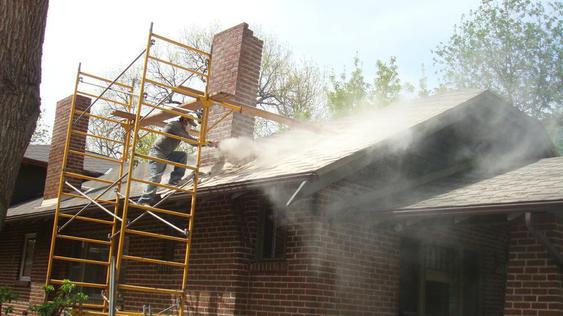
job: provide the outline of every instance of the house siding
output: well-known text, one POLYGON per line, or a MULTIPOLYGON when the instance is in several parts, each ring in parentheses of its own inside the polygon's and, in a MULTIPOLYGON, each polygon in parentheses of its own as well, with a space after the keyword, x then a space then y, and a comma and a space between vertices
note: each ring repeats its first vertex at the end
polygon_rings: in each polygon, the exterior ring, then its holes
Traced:
POLYGON ((15 301, 8 305, 14 307, 13 315, 22 315, 30 306, 40 303, 43 299, 43 289, 49 248, 50 232, 51 234, 50 224, 45 221, 24 221, 7 223, 0 233, 0 287, 5 286, 11 288, 18 297, 15 301), (31 274, 31 281, 19 281, 20 266, 25 235, 30 233, 36 233, 37 243, 36 243, 31 274))
MULTIPOLYGON (((544 245, 539 242, 527 229, 522 216, 511 224, 510 231, 508 270, 504 315, 519 315, 548 316, 563 315, 563 274, 560 267, 558 267, 552 257, 548 253, 544 245)), ((563 220, 552 214, 539 214, 533 217, 533 224, 536 230, 547 236, 549 240, 559 251, 563 251, 563 220)))
MULTIPOLYGON (((201 199, 196 218, 189 278, 188 311, 195 315, 393 315, 399 314, 400 270, 400 243, 403 238, 415 238, 423 242, 456 245, 480 251, 480 315, 558 315, 560 306, 561 275, 539 245, 523 232, 521 223, 508 224, 504 223, 480 225, 447 223, 434 220, 416 223, 399 231, 391 226, 367 224, 366 217, 339 221, 322 213, 323 194, 297 201, 289 210, 275 211, 286 231, 285 257, 281 259, 258 261, 255 256, 257 232, 257 214, 269 205, 269 198, 261 191, 248 191, 237 197, 227 194, 219 194, 201 199), (508 276, 502 271, 508 261, 508 276), (518 266, 524 260, 525 266, 518 266), (507 251, 510 246, 510 259, 507 251)), ((0 235, 0 285, 12 287, 19 296, 13 315, 20 315, 31 305, 41 302, 49 245, 51 220, 35 221, 9 221, 0 235), (38 233, 31 283, 18 281, 23 240, 26 233, 38 233)), ((181 281, 181 270, 128 262, 124 267, 122 280, 128 283, 154 285, 161 287, 178 287, 181 281)), ((182 261, 185 249, 178 245, 171 249, 165 242, 144 238, 129 240, 128 253, 162 259, 170 250, 175 261, 182 261)), ((122 292, 122 302, 127 302, 125 307, 139 309, 144 304, 152 304, 153 310, 159 310, 169 306, 173 301, 169 295, 155 296, 130 292, 122 292)), ((554 223, 554 217, 538 227, 553 228, 552 239, 557 240, 562 227, 560 220, 554 223)), ((139 228, 155 231, 163 230, 162 226, 149 221, 139 223, 139 228)), ((95 232, 93 226, 76 225, 75 230, 95 232)), ((65 272, 59 268, 56 273, 65 272)))
POLYGON ((407 228, 402 233, 405 237, 417 240, 422 244, 443 246, 458 250, 471 250, 479 255, 478 306, 479 315, 493 316, 498 315, 503 315, 506 277, 507 244, 508 240, 508 223, 476 225, 478 224, 461 223, 455 224, 451 219, 431 222, 422 222, 407 228))

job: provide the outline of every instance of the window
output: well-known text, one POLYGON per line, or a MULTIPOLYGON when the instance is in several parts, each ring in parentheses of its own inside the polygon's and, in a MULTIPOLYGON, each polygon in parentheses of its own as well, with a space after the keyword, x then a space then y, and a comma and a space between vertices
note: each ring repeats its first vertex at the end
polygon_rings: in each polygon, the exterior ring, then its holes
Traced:
POLYGON ((25 237, 23 247, 21 260, 20 269, 19 279, 23 281, 31 281, 31 274, 36 243, 36 233, 25 234, 25 237))
MULTIPOLYGON (((65 277, 73 281, 102 284, 106 282, 106 268, 105 266, 74 262, 68 262, 64 264, 66 265, 65 277)), ((66 247, 65 246, 66 255, 75 258, 82 258, 91 260, 104 261, 108 261, 108 247, 104 245, 91 244, 83 242, 73 242, 66 247)), ((102 299, 100 295, 100 290, 98 289, 87 287, 78 287, 78 290, 88 295, 89 297, 89 302, 98 303, 103 303, 102 299)), ((97 238, 95 237, 87 234, 87 238, 97 238)))
POLYGON ((279 223, 279 219, 276 218, 273 210, 270 206, 259 212, 257 237, 256 248, 256 256, 258 260, 279 259, 283 259, 285 252, 285 228, 279 223))
POLYGON ((417 315, 421 316, 472 315, 479 315, 479 274, 480 261, 478 253, 467 249, 431 244, 420 243, 415 240, 405 239, 401 243, 400 310, 399 315, 406 316, 417 315))

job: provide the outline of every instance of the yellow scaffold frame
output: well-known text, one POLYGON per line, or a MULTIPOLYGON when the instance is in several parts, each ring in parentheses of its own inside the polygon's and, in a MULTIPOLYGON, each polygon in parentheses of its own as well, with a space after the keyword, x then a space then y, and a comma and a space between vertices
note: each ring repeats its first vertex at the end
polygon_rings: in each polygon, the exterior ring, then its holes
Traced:
POLYGON ((288 125, 302 125, 298 121, 249 106, 230 101, 230 95, 221 94, 210 96, 207 87, 211 73, 211 54, 154 33, 152 22, 145 48, 135 61, 144 55, 142 75, 138 92, 134 94, 134 88, 130 85, 83 72, 79 67, 76 79, 62 166, 48 262, 46 284, 61 284, 63 280, 52 278, 54 261, 62 261, 96 265, 106 267, 106 282, 102 284, 70 280, 78 286, 102 289, 107 296, 102 304, 84 304, 82 313, 93 315, 144 315, 138 311, 116 310, 115 305, 116 290, 172 295, 176 297, 178 315, 183 316, 186 311, 187 290, 192 237, 196 208, 202 147, 207 144, 207 133, 233 112, 240 112, 252 116, 257 116, 288 125), (182 269, 181 287, 175 289, 136 285, 120 282, 119 275, 123 272, 123 260, 174 267, 182 269), (179 163, 137 152, 138 140, 145 136, 138 135, 140 131, 171 137, 192 144, 196 149, 196 165, 190 165, 179 163), (193 171, 193 181, 190 188, 172 186, 137 178, 132 174, 136 158, 155 161, 187 169, 193 171), (125 246, 125 238, 129 235, 166 240, 184 244, 185 253, 183 262, 156 259, 124 254, 125 246), (162 201, 153 206, 141 205, 132 200, 132 186, 134 182, 151 185, 190 195, 189 211, 169 210, 160 205, 162 201), (95 178, 87 175, 66 171, 69 154, 79 155, 119 163, 118 177, 115 181, 95 178), (173 86, 148 78, 147 69, 149 61, 163 64, 180 69, 205 79, 205 90, 201 91, 181 85, 173 86), (61 256, 55 254, 56 239, 63 239, 105 245, 110 249, 107 261, 94 260, 61 256), (207 59, 207 72, 185 66, 151 55, 151 48, 156 40, 190 51, 207 59), (202 112, 197 142, 148 127, 152 125, 161 125, 164 120, 179 116, 197 119, 189 111, 199 110, 202 112), (72 150, 70 145, 73 134, 116 142, 123 147, 121 159, 72 150), (124 129, 124 139, 118 140, 72 129, 76 114, 80 114, 78 118, 98 119, 117 124, 124 129), (108 240, 101 240, 59 233, 62 229, 74 220, 111 226, 111 233, 108 233, 108 240), (172 93, 177 93, 196 100, 171 108, 149 102, 144 98, 146 85, 158 86, 172 93), (77 95, 95 98, 116 104, 127 107, 127 111, 113 111, 109 117, 75 109, 77 95), (182 233, 185 237, 180 237, 130 228, 130 226, 146 214, 182 233), (92 198, 66 182, 64 178, 73 178, 104 183, 109 186, 100 194, 92 198), (99 96, 78 89, 82 76, 102 81, 109 84, 99 96), (64 212, 61 208, 61 197, 80 198, 91 201, 79 211, 71 214, 64 212), (119 102, 103 95, 113 85, 126 89, 130 97, 127 103, 119 102), (82 211, 92 204, 112 216, 111 220, 81 215, 82 211), (219 119, 208 127, 209 110, 214 103, 229 109, 219 119), (180 228, 158 215, 163 214, 185 221, 185 228, 180 228), (114 200, 100 199, 111 187, 116 187, 114 200), (140 210, 142 214, 133 219, 128 218, 130 208, 140 210), (64 192, 65 185, 70 187, 79 194, 64 192), (112 213, 104 205, 114 205, 112 213), (138 98, 136 108, 132 104, 134 97, 138 98), (149 114, 142 115, 144 108, 150 109, 149 114), (122 181, 125 185, 125 191, 121 193, 122 181), (59 219, 67 219, 61 227, 59 219), (149 115, 153 110, 158 110, 155 114, 149 115))
MULTIPOLYGON (((100 199, 106 190, 94 198, 89 198, 83 193, 65 180, 68 178, 99 182, 110 184, 119 192, 123 177, 124 167, 127 160, 127 151, 123 151, 120 159, 113 158, 101 155, 83 152, 70 149, 73 135, 103 139, 121 144, 125 148, 127 147, 130 133, 129 123, 126 121, 116 120, 76 109, 76 97, 80 96, 93 97, 88 93, 82 92, 78 88, 84 77, 110 83, 111 80, 82 71, 79 64, 75 82, 68 124, 57 197, 47 268, 46 284, 60 285, 64 280, 52 278, 53 268, 55 261, 82 263, 92 265, 100 265, 106 268, 106 280, 104 284, 99 283, 83 282, 72 280, 72 282, 78 286, 90 288, 109 289, 110 277, 109 269, 111 257, 115 250, 115 243, 112 239, 104 240, 83 237, 70 234, 61 234, 62 230, 73 221, 101 224, 106 227, 112 227, 107 231, 108 235, 115 233, 119 219, 118 215, 120 210, 118 196, 113 200, 100 199), (114 181, 105 180, 74 172, 66 172, 69 154, 81 155, 96 159, 118 163, 118 179, 114 181), (108 260, 104 261, 55 255, 56 243, 57 239, 71 240, 89 244, 103 245, 108 247, 108 260), (73 128, 74 124, 82 119, 89 119, 92 118, 118 124, 124 131, 124 136, 122 140, 109 138, 104 136, 77 130, 73 128), (111 221, 95 217, 79 215, 93 204, 107 211, 104 205, 113 205, 113 212, 108 213, 113 217, 111 221), (62 197, 90 200, 88 204, 75 213, 67 213, 61 210, 62 197), (65 186, 69 187, 78 194, 65 192, 65 186), (61 219, 66 219, 66 223, 60 223, 61 219)), ((133 98, 129 97, 126 103, 99 96, 97 98, 107 102, 126 106, 131 111, 133 98)), ((102 304, 84 304, 83 308, 96 309, 103 311, 107 310, 107 301, 102 304)), ((133 92, 133 87, 113 80, 113 84, 123 87, 130 96, 133 92)))

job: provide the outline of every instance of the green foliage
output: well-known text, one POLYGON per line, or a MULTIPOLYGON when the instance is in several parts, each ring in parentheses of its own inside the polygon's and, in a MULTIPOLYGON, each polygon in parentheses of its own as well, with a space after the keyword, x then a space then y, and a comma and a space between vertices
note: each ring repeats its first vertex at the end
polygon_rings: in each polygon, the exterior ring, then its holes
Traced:
POLYGON ((51 285, 48 285, 43 288, 50 301, 32 307, 31 310, 37 313, 41 316, 59 316, 67 309, 71 309, 70 312, 73 315, 78 315, 82 304, 88 300, 88 296, 84 293, 75 291, 76 285, 68 280, 64 280, 63 284, 57 289, 51 285))
POLYGON ((562 54, 562 22, 563 4, 557 1, 544 3, 531 0, 483 0, 478 9, 463 17, 460 24, 446 43, 441 43, 434 52, 436 63, 442 67, 443 82, 450 87, 463 88, 467 87, 492 89, 504 96, 518 108, 540 119, 548 117, 561 108, 563 65, 561 60, 562 54))
POLYGON ((396 57, 392 56, 387 63, 378 59, 376 62, 376 75, 373 81, 373 85, 368 84, 364 77, 359 58, 355 57, 353 61, 354 67, 349 78, 344 71, 338 78, 334 74, 329 77, 331 86, 327 92, 328 106, 331 113, 336 116, 342 115, 350 112, 372 107, 384 106, 396 100, 404 90, 409 91, 415 89, 409 84, 402 86, 399 78, 396 57))
POLYGON ((377 69, 372 94, 375 99, 374 101, 376 105, 387 105, 397 99, 401 91, 401 84, 398 75, 398 68, 396 62, 396 57, 391 56, 388 63, 377 59, 376 65, 377 69))
POLYGON ((364 79, 363 72, 360 66, 360 59, 356 56, 353 61, 354 67, 350 75, 350 79, 348 79, 346 74, 344 71, 340 76, 338 80, 333 73, 329 78, 333 88, 327 92, 328 104, 329 109, 333 115, 337 115, 344 114, 352 110, 361 108, 367 104, 368 102, 367 98, 370 86, 364 79))
POLYGON ((545 126, 548 133, 553 141, 555 148, 561 156, 563 153, 563 113, 559 112, 560 113, 555 113, 550 117, 544 120, 543 122, 545 126))
POLYGON ((138 140, 136 146, 136 153, 139 153, 144 155, 148 155, 150 150, 151 149, 153 144, 156 140, 158 137, 156 134, 152 133, 148 133, 146 134, 142 134, 140 138, 138 140))
POLYGON ((5 315, 9 314, 9 313, 13 312, 13 307, 9 306, 3 307, 4 303, 9 303, 13 300, 17 299, 17 294, 13 293, 11 289, 6 287, 0 287, 0 315, 4 314, 5 315))

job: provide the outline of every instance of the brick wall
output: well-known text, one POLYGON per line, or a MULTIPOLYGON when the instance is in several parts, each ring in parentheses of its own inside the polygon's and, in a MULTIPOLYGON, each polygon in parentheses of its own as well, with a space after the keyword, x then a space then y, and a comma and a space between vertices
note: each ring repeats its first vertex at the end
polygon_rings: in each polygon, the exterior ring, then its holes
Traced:
MULTIPOLYGON (((215 35, 213 41, 211 53, 212 57, 208 91, 211 96, 223 92, 234 96, 230 100, 250 106, 256 106, 256 102, 261 61, 262 46, 263 42, 254 36, 247 23, 242 23, 215 35)), ((254 128, 254 117, 239 113, 235 113, 228 116, 209 132, 208 138, 214 141, 221 140, 226 138, 244 136, 253 138, 254 128)), ((210 110, 209 122, 210 126, 224 115, 227 109, 221 106, 216 105, 210 110)), ((204 148, 201 165, 211 165, 214 161, 214 150, 210 148, 204 148)))
POLYGON ((50 228, 50 221, 25 221, 27 222, 7 223, 0 234, 0 287, 5 286, 10 288, 18 295, 18 299, 10 304, 14 309, 13 315, 20 315, 32 305, 40 303, 43 298, 43 292, 42 288, 44 284, 47 259, 49 250, 50 228), (37 242, 34 255, 34 261, 31 274, 31 281, 20 281, 19 276, 25 235, 30 233, 37 233, 37 242))
POLYGON ((312 237, 316 242, 315 252, 318 258, 318 266, 321 270, 322 281, 321 286, 325 291, 325 301, 328 308, 321 313, 336 315, 344 314, 349 315, 375 314, 380 315, 397 315, 399 294, 400 266, 400 236, 390 229, 366 224, 363 217, 356 220, 350 220, 347 211, 353 211, 338 203, 352 198, 360 192, 365 192, 366 188, 352 181, 344 179, 322 190, 318 193, 314 202, 319 221, 317 225, 318 230, 312 237))
POLYGON ((508 223, 488 224, 483 225, 463 223, 456 224, 450 219, 434 219, 418 223, 404 229, 401 235, 416 240, 422 244, 443 246, 453 249, 461 249, 473 251, 479 255, 478 305, 479 314, 488 316, 503 315, 506 277, 505 267, 508 237, 508 223))
POLYGON ((317 199, 322 220, 320 227, 325 227, 326 233, 323 250, 325 255, 333 260, 341 270, 330 278, 336 280, 354 280, 352 288, 346 287, 346 282, 336 283, 335 297, 344 300, 335 310, 345 310, 350 314, 363 314, 377 309, 377 315, 397 315, 399 310, 400 246, 402 238, 414 239, 421 244, 433 244, 455 249, 465 249, 477 252, 479 256, 479 310, 482 315, 502 315, 504 306, 504 292, 506 277, 503 266, 507 256, 508 228, 506 223, 490 224, 455 224, 452 219, 433 218, 413 224, 401 230, 396 231, 387 225, 378 223, 378 215, 369 211, 359 213, 346 207, 346 201, 352 201, 369 191, 367 187, 349 179, 343 179, 323 189, 317 199), (358 292, 349 298, 353 303, 349 304, 344 301, 348 294, 358 292), (379 289, 373 288, 374 284, 379 285, 379 289))
MULTIPOLYGON (((57 197, 60 175, 62 169, 63 157, 67 134, 67 130, 72 104, 72 95, 57 102, 50 152, 46 178, 45 183, 44 198, 49 199, 57 197)), ((76 154, 69 154, 67 161, 67 171, 82 173, 84 157, 76 154)), ((84 151, 86 138, 85 136, 74 134, 71 139, 71 149, 79 151, 84 151)), ((76 96, 76 110, 84 110, 89 106, 91 99, 83 96, 76 96)), ((80 120, 74 124, 73 128, 79 131, 86 132, 88 129, 88 116, 83 116, 80 120)), ((69 178, 67 181, 80 189, 81 180, 69 178)), ((75 114, 75 120, 79 117, 75 114)))
MULTIPOLYGON (((319 211, 323 201, 322 196, 297 201, 288 212, 277 212, 276 216, 287 230, 285 258, 280 260, 258 261, 255 256, 257 232, 257 214, 268 206, 269 198, 259 191, 249 191, 236 198, 226 194, 219 194, 201 199, 195 225, 189 280, 189 311, 195 315, 352 315, 362 314, 397 315, 399 303, 399 279, 400 243, 402 235, 388 228, 376 228, 364 224, 365 217, 359 218, 362 223, 350 221, 336 221, 319 211)), ((482 279, 480 290, 484 315, 498 315, 503 306, 504 278, 497 271, 497 266, 503 262, 506 230, 495 226, 472 227, 439 225, 431 228, 412 226, 408 236, 435 241, 448 241, 483 249, 485 256, 481 263, 482 279)), ((44 231, 39 241, 32 285, 37 299, 41 297, 40 287, 44 278, 50 228, 44 223, 8 223, 6 230, 0 233, 0 272, 2 284, 15 284, 24 233, 44 231)), ((175 268, 161 267, 149 264, 126 263, 122 277, 127 283, 172 288, 179 288, 181 271, 175 268)), ((184 248, 178 244, 172 248, 164 241, 148 238, 130 237, 128 254, 164 259, 171 254, 174 261, 182 261, 184 248)), ((171 297, 167 295, 155 296, 131 292, 121 292, 129 308, 140 310, 142 304, 150 303, 155 311, 170 306, 171 297)), ((137 228, 154 232, 163 231, 164 227, 147 218, 137 228)), ((92 236, 96 231, 90 223, 86 226, 74 226, 73 230, 92 236)), ((25 288, 18 289, 23 301, 28 300, 30 290, 25 288)), ((15 314, 20 315, 25 302, 21 302, 15 314)), ((68 248, 60 242, 57 247, 68 248)))
MULTIPOLYGON (((285 258, 259 261, 250 254, 248 262, 246 306, 242 305, 240 311, 242 315, 343 315, 363 314, 394 315, 397 307, 399 257, 398 248, 399 236, 390 234, 387 230, 375 231, 367 230, 355 224, 332 223, 318 214, 317 199, 313 197, 296 201, 289 210, 276 210, 274 216, 284 228, 286 235, 285 258)), ((258 212, 269 204, 269 198, 261 193, 244 196, 244 216, 249 238, 249 251, 253 252, 256 245, 256 217, 258 212)), ((272 190, 278 193, 285 190, 272 190)), ((291 188, 295 189, 296 183, 291 188)))
MULTIPOLYGON (((229 195, 218 195, 200 201, 194 232, 192 254, 190 265, 188 310, 195 315, 262 315, 266 313, 273 315, 318 315, 337 314, 338 310, 349 311, 368 310, 378 304, 387 304, 381 310, 394 308, 389 302, 393 300, 385 290, 386 284, 377 278, 386 278, 397 268, 397 264, 390 264, 387 253, 394 251, 391 240, 387 240, 385 234, 373 233, 352 234, 356 227, 339 228, 320 222, 311 211, 312 200, 308 199, 297 203, 290 218, 283 218, 287 232, 287 243, 285 260, 257 261, 255 255, 257 227, 257 214, 269 205, 268 200, 261 192, 253 191, 234 199, 229 195), (362 270, 365 275, 379 271, 387 271, 366 281, 355 272, 362 270), (358 253, 366 253, 361 261, 340 262, 342 257, 358 258, 358 253), (370 287, 381 294, 363 294, 364 287, 370 287), (352 274, 356 275, 353 281, 335 278, 352 274), (359 300, 369 305, 358 307, 359 300), (353 285, 359 281, 361 286, 353 285)), ((149 264, 129 263, 124 268, 123 280, 131 284, 152 285, 167 288, 179 288, 181 271, 174 268, 164 268, 149 264)), ((136 238, 132 236, 128 244, 128 254, 162 259, 169 246, 165 242, 148 238, 136 238)), ((21 246, 25 232, 36 229, 24 222, 11 224, 0 236, 7 245, 3 258, 10 258, 21 246)), ((167 307, 171 302, 170 295, 150 296, 142 293, 122 292, 127 307, 139 310, 143 304, 151 303, 155 311, 167 307)), ((44 255, 36 258, 37 279, 43 281, 48 250, 48 233, 41 240, 44 255)), ((73 225, 71 231, 100 239, 92 225, 73 225)), ((135 228, 154 232, 163 231, 162 227, 147 219, 135 228)), ((173 260, 182 261, 185 249, 177 244, 172 250, 173 260)), ((20 259, 14 259, 12 270, 5 279, 15 283, 15 271, 20 259)), ((54 270, 59 277, 68 272, 60 262, 54 270)), ((69 249, 71 244, 57 243, 57 251, 69 249)), ((2 262, 2 271, 10 263, 2 262)))
MULTIPOLYGON (((557 266, 545 248, 528 230, 525 225, 522 216, 511 224, 510 231, 508 273, 506 287, 506 294, 505 315, 563 315, 563 274, 557 266)), ((553 215, 547 214, 541 214, 533 217, 533 225, 540 232, 546 234, 549 239, 559 250, 563 252, 563 220, 553 215)))
MULTIPOLYGON (((234 315, 238 304, 239 295, 242 291, 244 273, 240 273, 246 268, 239 232, 236 216, 231 210, 232 201, 229 195, 217 195, 210 199, 201 199, 198 203, 198 212, 195 221, 189 270, 188 289, 188 311, 197 315, 234 315)), ((152 285, 156 283, 159 287, 170 288, 179 288, 181 284, 181 269, 171 268, 160 268, 154 265, 135 263, 126 263, 123 278, 127 283, 142 285, 152 285)), ((166 242, 131 236, 128 247, 128 254, 162 259, 167 247, 166 242)), ((157 298, 158 304, 154 304, 156 297, 149 297, 144 293, 124 292, 125 300, 136 306, 128 305, 129 308, 137 308, 145 303, 151 303, 156 309, 168 306, 171 301, 170 296, 164 295, 157 298)), ((134 226, 140 229, 155 232, 164 232, 162 225, 155 225, 153 221, 146 221, 134 226)), ((174 244, 172 258, 167 259, 182 262, 184 258, 185 248, 182 244, 174 244)), ((167 231, 167 234, 175 235, 172 231, 167 231)), ((181 225, 186 223, 176 223, 181 225)))

